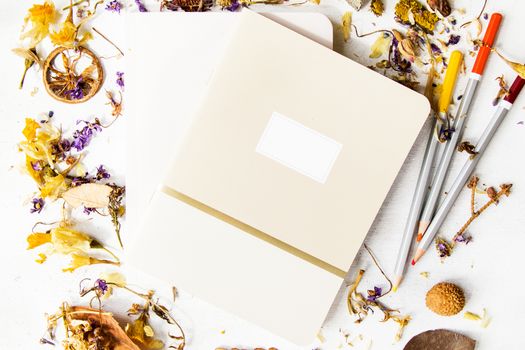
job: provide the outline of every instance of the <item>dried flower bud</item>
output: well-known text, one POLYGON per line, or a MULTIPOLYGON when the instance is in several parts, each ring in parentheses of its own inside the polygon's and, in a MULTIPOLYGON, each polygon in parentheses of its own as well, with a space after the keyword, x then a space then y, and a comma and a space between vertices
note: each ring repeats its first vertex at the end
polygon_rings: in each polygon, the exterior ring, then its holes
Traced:
POLYGON ((432 10, 435 11, 439 12, 443 17, 448 17, 451 13, 451 7, 448 1, 449 0, 427 0, 427 3, 432 10))
POLYGON ((497 200, 497 192, 494 187, 489 187, 487 190, 487 194, 489 198, 493 200, 497 200))
POLYGON ((467 183, 467 188, 472 189, 474 187, 476 187, 479 180, 480 179, 476 176, 473 176, 470 180, 468 184, 467 183))

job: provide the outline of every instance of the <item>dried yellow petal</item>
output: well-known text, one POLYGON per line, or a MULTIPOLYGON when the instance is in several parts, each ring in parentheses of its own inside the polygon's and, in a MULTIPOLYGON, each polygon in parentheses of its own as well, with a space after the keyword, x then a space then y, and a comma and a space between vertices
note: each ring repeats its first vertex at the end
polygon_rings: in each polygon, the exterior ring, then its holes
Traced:
POLYGON ((41 196, 44 198, 57 199, 67 188, 64 176, 60 174, 53 177, 48 176, 44 176, 44 184, 41 189, 41 196))
POLYGON ((345 12, 342 17, 342 25, 341 25, 343 32, 343 36, 345 43, 350 37, 350 30, 352 18, 352 13, 350 12, 345 12))
POLYGON ((49 25, 55 22, 57 17, 57 13, 54 5, 51 1, 47 1, 42 4, 35 4, 28 10, 28 14, 25 18, 25 22, 31 22, 32 26, 32 29, 26 32, 21 35, 21 39, 29 38, 31 41, 29 46, 33 47, 37 44, 49 34, 49 25))
POLYGON ((27 238, 28 245, 27 249, 30 250, 47 243, 51 243, 51 234, 47 233, 31 233, 27 238))
POLYGON ((392 39, 392 37, 386 33, 382 33, 376 40, 374 43, 371 47, 371 52, 369 56, 371 58, 378 58, 388 53, 392 39))
POLYGON ((478 315, 474 313, 468 311, 464 313, 464 318, 468 320, 477 321, 481 320, 481 317, 478 315))
POLYGON ((521 78, 525 79, 525 64, 521 64, 516 62, 511 61, 506 58, 496 49, 494 51, 496 52, 498 56, 506 62, 521 78))
POLYGON ((26 118, 25 121, 25 126, 22 132, 24 136, 25 136, 27 141, 31 141, 35 139, 36 137, 36 130, 40 128, 40 124, 33 119, 31 118, 26 118))

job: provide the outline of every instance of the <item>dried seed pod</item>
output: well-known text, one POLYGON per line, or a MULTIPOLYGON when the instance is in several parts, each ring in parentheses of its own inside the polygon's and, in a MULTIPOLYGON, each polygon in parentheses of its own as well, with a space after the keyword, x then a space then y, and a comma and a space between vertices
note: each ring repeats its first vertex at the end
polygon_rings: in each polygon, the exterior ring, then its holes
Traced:
POLYGON ((438 315, 447 316, 451 316, 459 313, 465 305, 465 297, 462 289, 458 286, 452 283, 442 282, 435 285, 427 292, 426 299, 426 306, 438 315))
POLYGON ((435 11, 439 12, 443 17, 448 17, 451 13, 451 7, 448 1, 449 0, 427 0, 427 3, 432 10, 435 11))

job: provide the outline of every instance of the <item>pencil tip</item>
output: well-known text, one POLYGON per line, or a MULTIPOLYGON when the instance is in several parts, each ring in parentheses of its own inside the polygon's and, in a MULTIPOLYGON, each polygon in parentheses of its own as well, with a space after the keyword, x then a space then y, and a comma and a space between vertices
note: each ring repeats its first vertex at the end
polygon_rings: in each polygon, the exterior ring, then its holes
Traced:
POLYGON ((415 265, 416 263, 417 262, 413 259, 412 258, 411 265, 415 265))
POLYGON ((417 236, 417 237, 416 241, 419 242, 420 242, 423 237, 423 236, 420 232, 417 236))
POLYGON ((394 286, 393 286, 392 290, 393 292, 397 292, 398 286, 396 285, 394 286))

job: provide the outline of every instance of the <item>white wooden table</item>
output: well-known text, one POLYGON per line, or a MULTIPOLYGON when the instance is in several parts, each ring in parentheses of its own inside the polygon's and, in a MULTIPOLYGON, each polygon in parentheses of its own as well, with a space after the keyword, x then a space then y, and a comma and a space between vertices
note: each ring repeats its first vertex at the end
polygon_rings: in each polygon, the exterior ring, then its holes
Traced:
MULTIPOLYGON (((351 340, 363 335, 364 341, 355 340, 353 349, 367 349, 371 338, 371 349, 400 349, 414 335, 427 329, 446 328, 459 331, 478 340, 478 349, 525 349, 525 338, 522 333, 525 315, 522 247, 525 243, 525 158, 525 97, 521 96, 504 122, 476 171, 483 184, 496 186, 502 183, 514 183, 512 195, 490 209, 474 222, 469 230, 475 239, 470 245, 459 247, 443 264, 434 252, 430 252, 411 270, 399 291, 384 298, 385 304, 413 317, 400 343, 393 343, 397 325, 392 322, 379 323, 380 315, 373 315, 359 325, 354 324, 346 309, 346 287, 342 288, 321 331, 322 340, 305 349, 347 349, 344 334, 351 340), (444 280, 456 282, 465 289, 467 298, 466 310, 480 313, 486 307, 493 320, 485 330, 474 322, 463 319, 462 315, 446 318, 432 314, 424 305, 424 295, 433 284, 444 280), (422 271, 430 272, 428 279, 419 276, 422 271)), ((0 16, 0 209, 2 250, 0 254, 1 287, 0 316, 0 349, 36 349, 45 329, 44 312, 54 312, 63 300, 78 301, 78 282, 85 277, 97 278, 99 271, 108 271, 107 267, 80 269, 72 274, 59 272, 64 261, 52 259, 42 266, 33 262, 36 252, 26 251, 25 239, 35 221, 51 221, 57 218, 58 212, 47 210, 38 217, 29 213, 29 201, 36 188, 30 179, 21 172, 22 157, 15 144, 20 141, 25 117, 37 117, 52 109, 55 113, 55 120, 71 133, 77 119, 90 119, 98 116, 110 121, 110 111, 101 92, 88 103, 76 106, 57 103, 45 93, 39 73, 29 71, 23 91, 17 88, 23 65, 22 60, 11 53, 9 49, 16 47, 19 30, 30 2, 9 1, 3 4, 0 16), (30 96, 35 87, 39 90, 30 96)), ((249 348, 274 346, 282 350, 299 348, 181 291, 174 312, 188 333, 188 349, 213 349, 220 346, 249 348)), ((388 273, 392 272, 428 130, 424 129, 410 154, 366 240, 388 273)), ((342 13, 348 9, 354 12, 353 22, 362 32, 395 26, 392 19, 394 1, 386 1, 386 14, 377 20, 366 8, 356 13, 343 1, 323 0, 321 6, 306 5, 302 7, 275 7, 274 10, 303 10, 322 11, 334 21, 336 50, 363 64, 369 64, 369 46, 375 38, 355 39, 344 45, 338 26, 342 13)), ((85 162, 90 170, 102 163, 114 174, 117 182, 124 183, 124 144, 126 116, 123 117, 93 140, 85 162)), ((525 2, 516 0, 490 1, 486 12, 499 11, 505 15, 497 45, 503 52, 519 61, 525 62, 525 23, 523 17, 525 2)), ((491 103, 498 89, 495 78, 503 73, 509 81, 516 75, 501 61, 493 57, 490 61, 463 138, 475 142, 494 110, 491 103)), ((367 270, 360 287, 363 292, 374 286, 387 287, 368 255, 363 250, 356 259, 348 277, 351 282, 360 267, 367 270)), ((464 190, 441 230, 444 236, 450 238, 467 218, 469 211, 469 194, 464 190)), ((123 45, 122 16, 101 11, 93 24, 116 43, 123 45)), ((81 226, 112 246, 116 246, 110 224, 102 218, 93 220, 80 215, 81 226)), ((171 294, 171 286, 127 269, 123 267, 130 284, 155 289, 167 299, 171 294)), ((115 89, 115 71, 125 70, 123 59, 104 59, 107 76, 105 88, 115 89)), ((468 15, 475 16, 480 9, 482 1, 455 0, 453 6, 465 8, 468 15)), ((114 49, 98 37, 91 45, 103 56, 113 56, 114 49)), ((452 175, 457 172, 466 155, 458 153, 453 160, 452 175)), ((135 301, 118 294, 116 304, 135 301)), ((456 96, 460 94, 466 82, 464 77, 459 81, 456 96)), ((62 7, 67 1, 58 1, 57 7, 62 7)), ((156 10, 157 2, 147 5, 156 10)), ((133 10, 133 1, 128 1, 133 10)))

